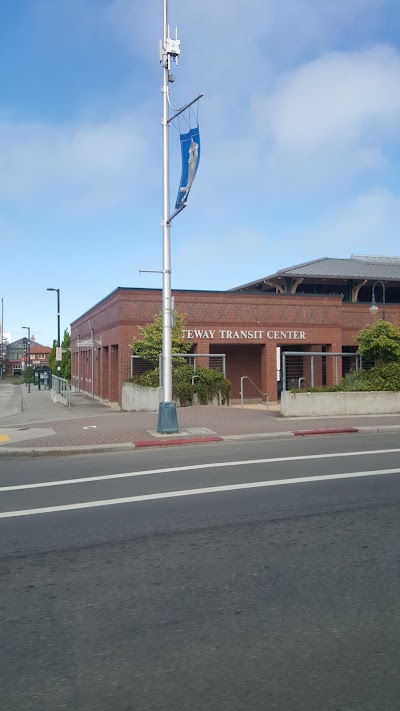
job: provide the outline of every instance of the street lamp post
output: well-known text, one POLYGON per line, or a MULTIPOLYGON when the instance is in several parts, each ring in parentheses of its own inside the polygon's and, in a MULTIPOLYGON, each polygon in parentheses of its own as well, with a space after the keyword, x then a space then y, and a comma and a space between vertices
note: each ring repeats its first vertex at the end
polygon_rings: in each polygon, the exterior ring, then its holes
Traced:
POLYGON ((378 311, 378 307, 376 303, 375 294, 375 288, 376 284, 380 284, 382 287, 382 320, 385 321, 386 319, 386 311, 385 290, 386 292, 384 281, 378 280, 374 282, 372 289, 372 300, 371 305, 369 309, 372 314, 376 314, 378 311))
MULTIPOLYGON (((58 288, 47 288, 47 291, 50 291, 57 292, 57 345, 59 349, 61 345, 60 338, 60 289, 58 288)), ((59 372, 60 368, 59 361, 56 362, 58 363, 57 369, 59 372)))
POLYGON ((30 366, 30 327, 28 326, 23 326, 22 329, 27 329, 28 331, 28 340, 26 352, 26 356, 25 365, 28 383, 28 393, 30 393, 30 372, 28 373, 27 369, 29 363, 29 368, 30 366))
POLYGON ((172 40, 169 36, 168 11, 168 0, 163 0, 163 39, 161 43, 162 59, 162 120, 162 211, 163 255, 162 322, 162 373, 163 401, 159 405, 157 432, 163 433, 173 433, 179 431, 176 411, 176 404, 172 398, 172 310, 171 285, 170 208, 169 161, 169 95, 170 69, 171 59, 176 59, 180 52, 178 40, 172 40))

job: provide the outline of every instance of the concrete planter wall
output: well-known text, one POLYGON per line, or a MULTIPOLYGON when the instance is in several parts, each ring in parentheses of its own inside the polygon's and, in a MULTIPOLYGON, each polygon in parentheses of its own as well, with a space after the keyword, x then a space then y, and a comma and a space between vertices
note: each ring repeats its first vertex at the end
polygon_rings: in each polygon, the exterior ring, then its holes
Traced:
MULTIPOLYGON (((124 382, 122 386, 122 410, 127 411, 141 411, 156 412, 159 408, 159 404, 162 400, 163 393, 162 388, 153 388, 141 386, 130 382, 124 382)), ((217 396, 213 400, 210 406, 220 406, 222 403, 222 398, 217 396)), ((194 404, 199 404, 195 395, 194 404)), ((176 405, 180 407, 179 400, 176 405)))
POLYGON ((140 411, 157 412, 159 408, 159 404, 162 400, 162 388, 154 388, 141 386, 130 382, 124 382, 122 386, 122 410, 127 411, 140 411))
POLYGON ((57 393, 55 390, 51 389, 51 400, 56 403, 66 406, 70 406, 70 395, 69 390, 67 394, 57 393))
POLYGON ((357 415, 380 414, 400 414, 400 392, 343 392, 321 393, 293 393, 289 391, 284 391, 281 396, 280 412, 283 417, 324 416, 357 415))

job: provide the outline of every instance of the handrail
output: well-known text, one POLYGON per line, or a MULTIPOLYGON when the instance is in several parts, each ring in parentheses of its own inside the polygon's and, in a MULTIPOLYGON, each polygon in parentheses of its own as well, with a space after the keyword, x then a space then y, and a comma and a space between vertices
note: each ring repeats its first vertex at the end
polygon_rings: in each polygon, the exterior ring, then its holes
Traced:
POLYGON ((249 376, 242 376, 241 379, 240 394, 241 392, 241 408, 245 407, 244 406, 244 398, 243 385, 243 381, 246 379, 250 381, 250 382, 260 394, 262 399, 266 396, 267 398, 267 411, 269 408, 269 398, 268 393, 263 393, 261 389, 253 382, 249 376))
POLYGON ((311 383, 303 376, 298 378, 298 388, 300 391, 301 387, 301 382, 304 381, 304 383, 308 383, 308 386, 311 387, 312 387, 311 383))
POLYGON ((70 407, 71 405, 71 387, 67 379, 52 375, 52 381, 51 388, 55 393, 59 395, 67 401, 67 406, 70 407))

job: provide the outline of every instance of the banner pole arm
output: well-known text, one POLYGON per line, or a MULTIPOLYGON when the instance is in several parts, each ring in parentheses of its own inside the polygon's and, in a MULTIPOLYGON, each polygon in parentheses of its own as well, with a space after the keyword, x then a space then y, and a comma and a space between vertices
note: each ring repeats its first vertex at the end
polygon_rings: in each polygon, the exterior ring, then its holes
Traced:
POLYGON ((186 207, 187 207, 187 203, 186 203, 182 205, 177 209, 175 210, 169 218, 168 223, 171 223, 174 218, 186 207))
POLYGON ((201 99, 204 95, 204 93, 200 93, 197 97, 177 111, 174 115, 167 120, 167 124, 168 124, 173 121, 176 117, 182 113, 195 103, 201 99))

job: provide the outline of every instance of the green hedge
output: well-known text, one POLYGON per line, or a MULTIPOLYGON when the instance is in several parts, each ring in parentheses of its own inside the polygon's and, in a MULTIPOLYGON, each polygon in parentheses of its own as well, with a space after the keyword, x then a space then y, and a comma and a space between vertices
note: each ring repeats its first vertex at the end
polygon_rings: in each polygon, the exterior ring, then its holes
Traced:
MULTIPOLYGON (((191 365, 185 364, 181 364, 172 368, 172 382, 173 398, 180 401, 181 406, 192 405, 196 393, 200 404, 207 404, 212 402, 213 398, 221 394, 223 403, 229 404, 229 400, 231 384, 222 373, 214 369, 198 368, 195 374, 191 365)), ((139 385, 147 387, 159 387, 159 369, 157 368, 141 375, 127 380, 126 382, 132 382, 139 385)))
POLYGON ((365 370, 353 371, 345 375, 339 385, 325 386, 292 390, 291 392, 301 393, 302 392, 336 392, 385 391, 400 391, 400 362, 391 362, 365 370))

